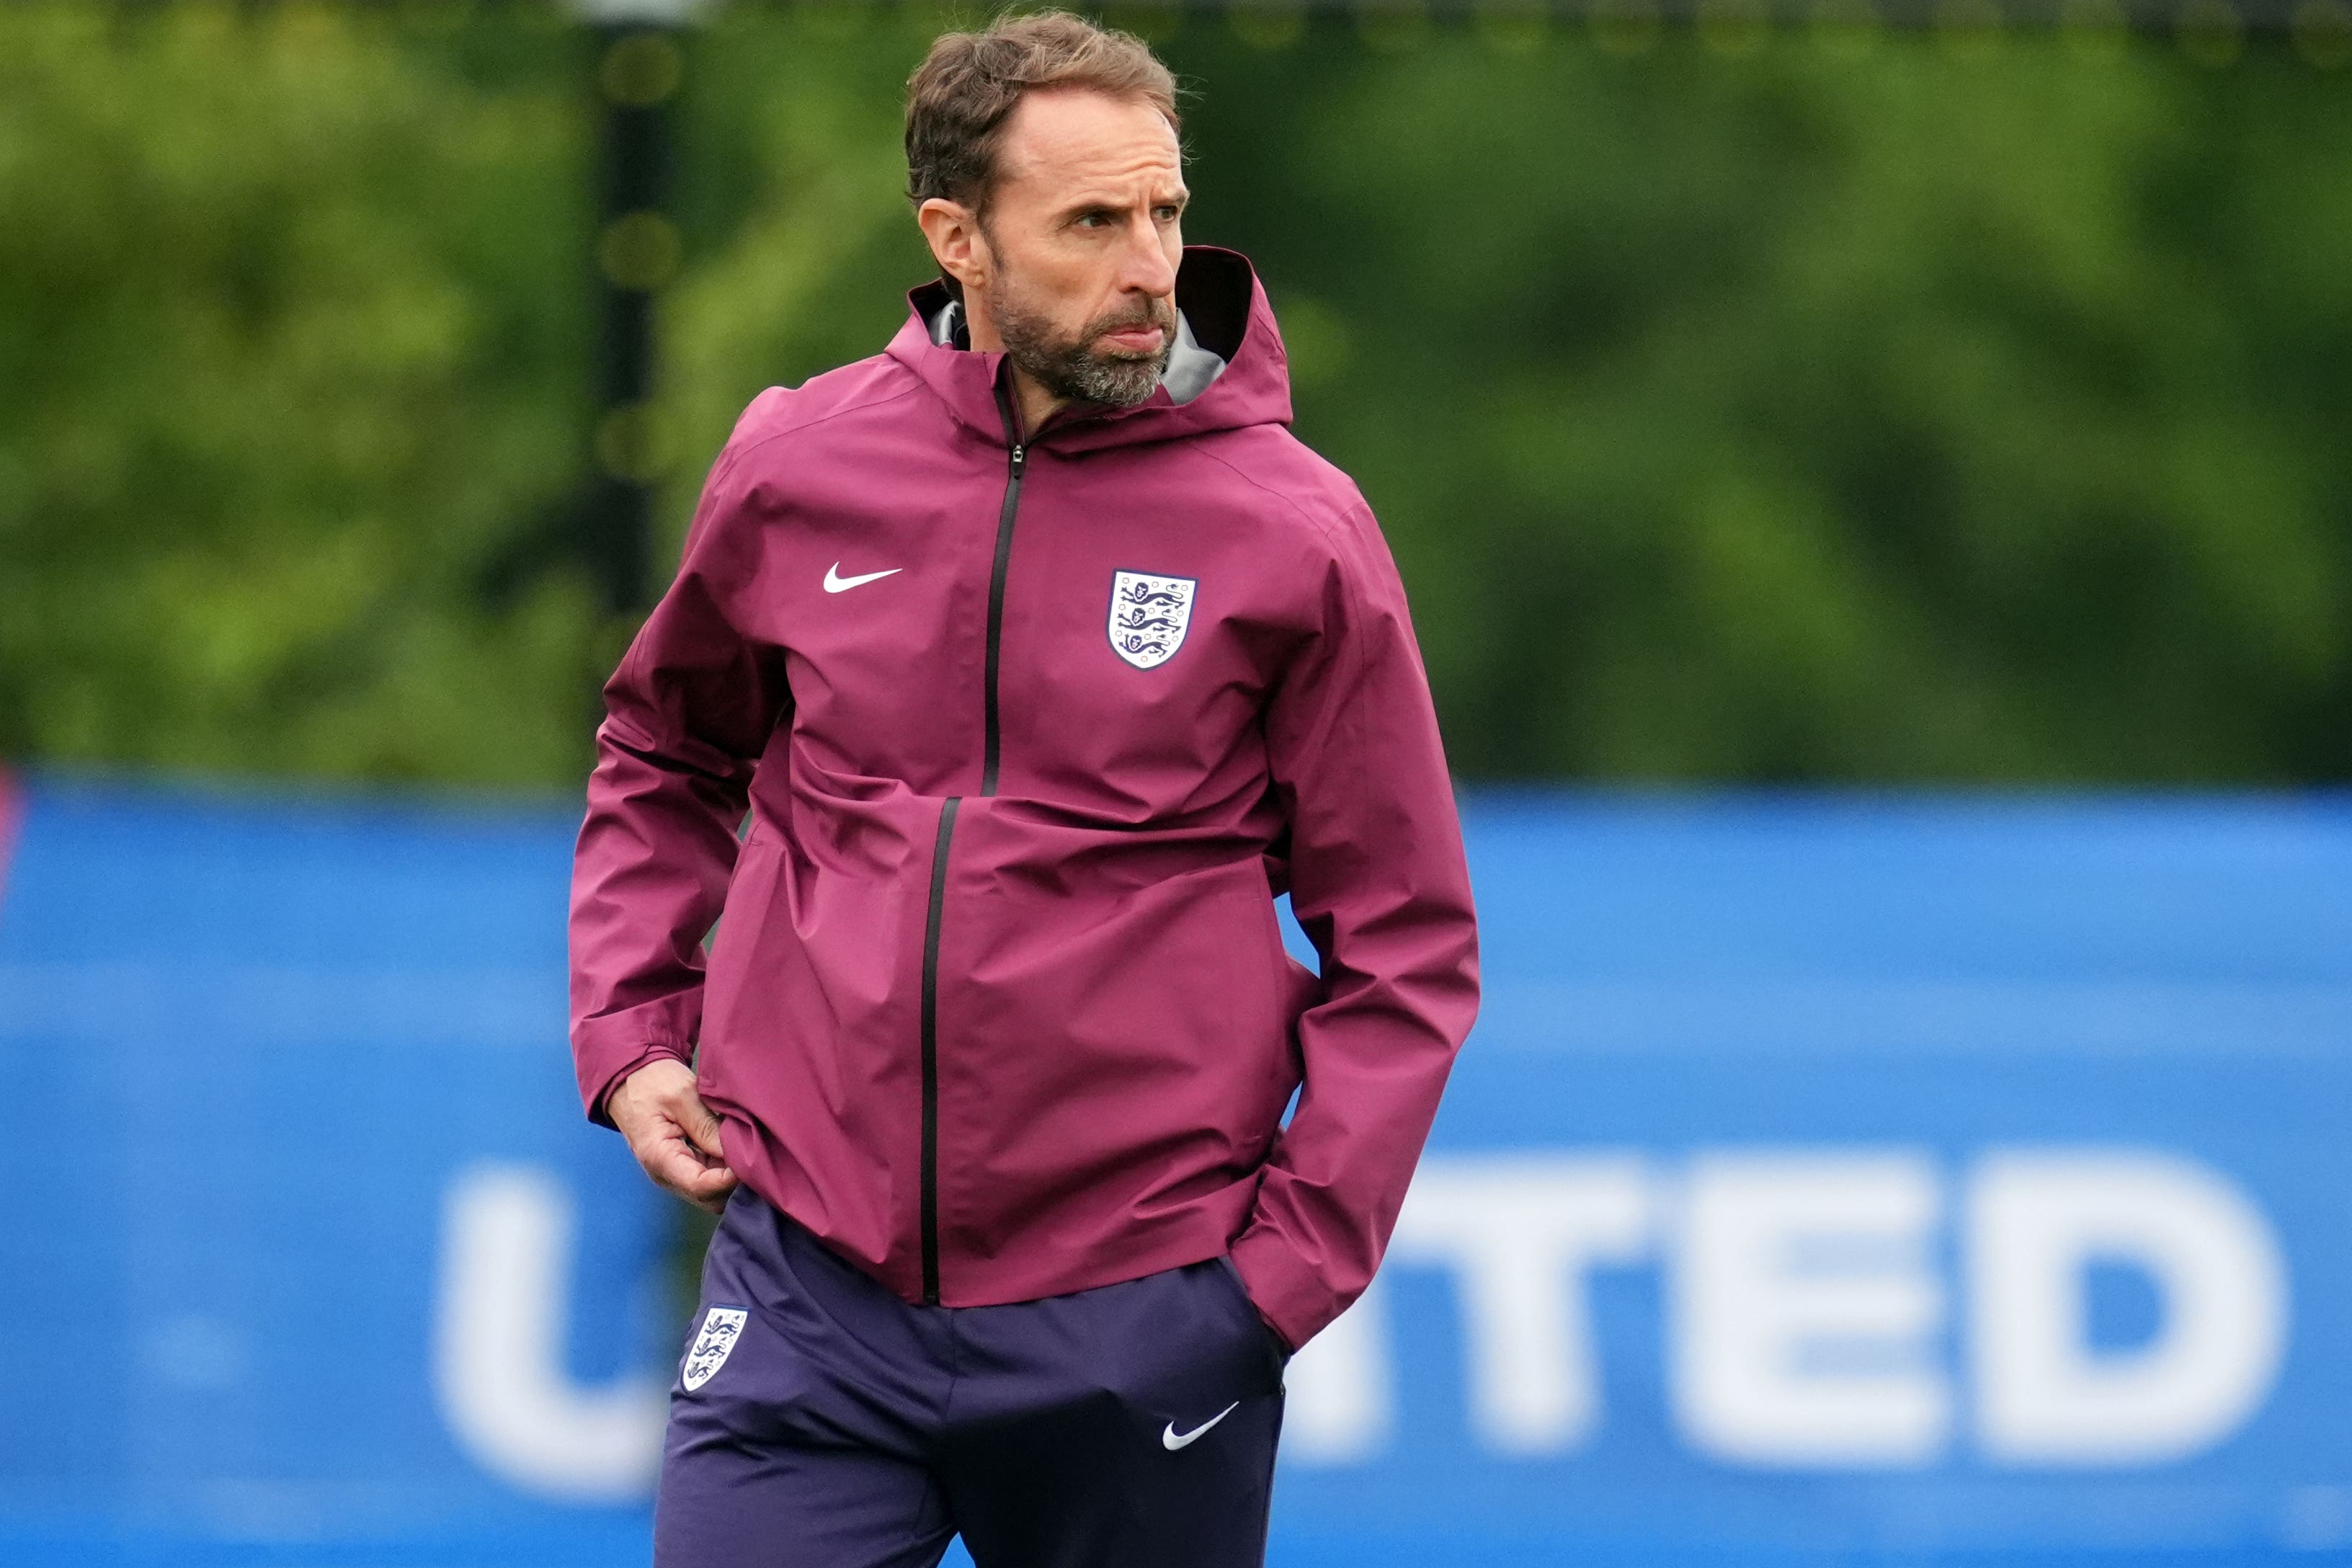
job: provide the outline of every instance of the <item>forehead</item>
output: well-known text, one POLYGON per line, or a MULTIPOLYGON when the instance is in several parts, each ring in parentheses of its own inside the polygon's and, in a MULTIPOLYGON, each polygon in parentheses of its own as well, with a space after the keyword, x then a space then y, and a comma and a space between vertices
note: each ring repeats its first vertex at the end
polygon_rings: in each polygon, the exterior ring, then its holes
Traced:
POLYGON ((1139 181, 1181 187, 1181 153, 1175 133, 1160 112, 1146 100, 1119 99, 1087 89, 1044 89, 1025 93, 1008 120, 1000 150, 1003 184, 1024 186, 1044 200, 1095 185, 1122 187, 1139 181))

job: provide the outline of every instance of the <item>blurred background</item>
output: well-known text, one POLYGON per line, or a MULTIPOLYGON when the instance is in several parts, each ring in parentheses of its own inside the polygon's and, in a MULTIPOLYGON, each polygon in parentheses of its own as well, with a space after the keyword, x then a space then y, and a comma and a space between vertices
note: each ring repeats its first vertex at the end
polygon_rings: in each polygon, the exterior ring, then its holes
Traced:
MULTIPOLYGON (((1293 1363, 1274 1563, 2352 1561, 2352 6, 2340 0, 1499 1, 1496 4, 1114 7, 1189 84, 1190 238, 1252 256, 1290 348, 1299 435, 1358 479, 1400 560, 1462 792, 1486 943, 1487 999, 1379 1286, 1293 1363)), ((564 1042, 562 897, 601 683, 669 573, 704 470, 751 396, 880 350, 931 269, 904 202, 899 89, 932 37, 983 9, 654 0, 25 0, 0 9, 0 1063, 16 1092, 0 1187, 0 1555, 27 1563, 616 1563, 644 1560, 649 1469, 698 1235, 577 1111, 564 1042)))

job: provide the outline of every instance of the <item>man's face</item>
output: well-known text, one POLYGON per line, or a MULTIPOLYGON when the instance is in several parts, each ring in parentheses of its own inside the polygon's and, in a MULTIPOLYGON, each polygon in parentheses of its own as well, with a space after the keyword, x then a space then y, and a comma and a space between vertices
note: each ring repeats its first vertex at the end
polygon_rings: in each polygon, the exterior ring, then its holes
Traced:
POLYGON ((998 177, 982 229, 992 263, 984 301, 1010 358, 1034 380, 1057 396, 1119 406, 1140 403, 1156 388, 1175 338, 1174 281, 1181 250, 1181 216, 1187 201, 1177 138, 1165 119, 1152 106, 1087 90, 1028 92, 1014 109, 1001 143, 998 177))

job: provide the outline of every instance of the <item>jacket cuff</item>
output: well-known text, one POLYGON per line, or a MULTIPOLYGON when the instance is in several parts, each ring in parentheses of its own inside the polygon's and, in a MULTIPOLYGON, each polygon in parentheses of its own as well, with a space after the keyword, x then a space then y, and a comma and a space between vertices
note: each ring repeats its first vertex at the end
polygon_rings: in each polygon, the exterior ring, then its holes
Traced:
POLYGON ((608 1110, 609 1099, 621 1083, 644 1066, 658 1059, 670 1059, 692 1066, 693 1048, 683 1042, 656 1038, 641 1046, 636 1052, 598 1075, 586 1059, 580 1061, 580 1082, 588 1119, 597 1126, 614 1128, 608 1110))
POLYGON ((1345 1306, 1273 1228, 1262 1226, 1247 1231, 1231 1246, 1231 1255, 1247 1293, 1260 1315, 1294 1352, 1337 1317, 1345 1306))

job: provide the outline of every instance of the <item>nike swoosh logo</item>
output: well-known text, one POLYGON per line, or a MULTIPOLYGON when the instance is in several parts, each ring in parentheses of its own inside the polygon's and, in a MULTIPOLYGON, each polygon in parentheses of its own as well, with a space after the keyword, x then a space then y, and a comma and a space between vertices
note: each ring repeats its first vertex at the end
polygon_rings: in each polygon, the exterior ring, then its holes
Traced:
POLYGON ((838 571, 839 564, 837 561, 828 571, 824 581, 824 587, 827 593, 839 593, 861 584, 891 575, 903 569, 894 568, 845 577, 840 576, 838 571))
POLYGON ((1236 1400, 1217 1415, 1192 1430, 1180 1435, 1175 1430, 1171 1420, 1163 1429, 1162 1439, 1164 1447, 1171 1451, 1178 1450, 1191 1444, 1221 1421, 1239 1404, 1236 1400))

